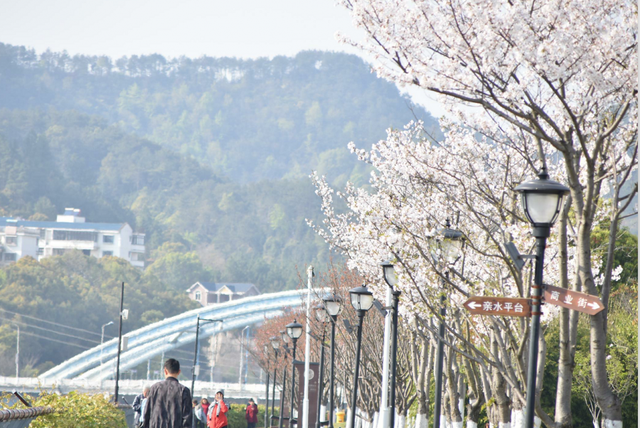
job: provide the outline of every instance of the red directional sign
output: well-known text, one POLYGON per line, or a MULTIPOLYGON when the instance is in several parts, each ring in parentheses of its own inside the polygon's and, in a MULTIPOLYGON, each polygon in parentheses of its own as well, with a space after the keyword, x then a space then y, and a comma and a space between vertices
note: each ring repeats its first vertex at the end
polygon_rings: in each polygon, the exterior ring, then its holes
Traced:
POLYGON ((531 316, 531 306, 530 299, 518 298, 495 297, 479 296, 471 296, 464 304, 465 307, 471 314, 526 317, 531 316))
POLYGON ((604 306, 600 299, 596 296, 587 294, 549 285, 545 285, 544 296, 545 303, 547 303, 594 315, 603 310, 604 306))

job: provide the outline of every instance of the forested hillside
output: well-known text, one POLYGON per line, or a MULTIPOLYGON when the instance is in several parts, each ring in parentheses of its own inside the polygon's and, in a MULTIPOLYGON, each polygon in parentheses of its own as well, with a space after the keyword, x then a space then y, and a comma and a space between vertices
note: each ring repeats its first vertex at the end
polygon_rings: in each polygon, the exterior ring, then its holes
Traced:
POLYGON ((0 106, 12 109, 49 108, 72 110, 102 117, 112 124, 119 124, 123 131, 145 137, 163 146, 194 157, 220 174, 239 182, 273 179, 306 177, 312 169, 330 172, 345 182, 355 164, 355 159, 347 154, 346 145, 350 140, 365 146, 383 137, 386 128, 403 126, 414 117, 425 121, 428 131, 438 135, 436 123, 422 108, 414 108, 408 99, 401 96, 393 84, 377 78, 360 58, 342 53, 304 52, 293 58, 277 57, 273 59, 241 60, 229 58, 167 59, 158 55, 123 58, 114 61, 108 57, 70 56, 65 53, 46 52, 39 56, 26 48, 0 44, 0 106))

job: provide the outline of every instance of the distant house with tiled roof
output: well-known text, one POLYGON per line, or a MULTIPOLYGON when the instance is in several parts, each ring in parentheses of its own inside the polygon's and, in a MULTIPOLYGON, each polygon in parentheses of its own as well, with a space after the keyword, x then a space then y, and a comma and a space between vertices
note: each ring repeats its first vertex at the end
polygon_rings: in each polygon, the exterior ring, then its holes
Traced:
POLYGON ((30 256, 38 260, 50 256, 61 255, 68 251, 77 250, 94 257, 114 256, 122 258, 130 262, 133 266, 144 267, 145 253, 144 234, 134 233, 130 225, 126 223, 88 223, 80 214, 80 209, 66 208, 64 214, 58 215, 56 221, 31 221, 7 217, 0 217, 0 263, 13 262, 25 256, 30 256))
POLYGON ((256 286, 250 283, 224 283, 202 282, 197 282, 186 290, 190 298, 198 302, 203 306, 226 302, 232 300, 236 300, 247 297, 259 295, 260 293, 256 286))

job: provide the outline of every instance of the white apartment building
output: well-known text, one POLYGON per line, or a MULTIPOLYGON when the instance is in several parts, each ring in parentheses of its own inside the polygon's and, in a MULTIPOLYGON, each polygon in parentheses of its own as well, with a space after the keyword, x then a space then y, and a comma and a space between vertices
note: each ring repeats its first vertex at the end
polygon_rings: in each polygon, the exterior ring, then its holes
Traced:
POLYGON ((77 250, 94 257, 113 256, 122 258, 130 262, 133 266, 144 268, 145 255, 144 234, 134 232, 128 223, 87 223, 81 215, 79 209, 66 208, 64 214, 58 215, 56 221, 30 221, 6 217, 0 217, 0 262, 5 263, 16 261, 25 256, 30 256, 38 260, 46 257, 63 254, 68 251, 77 250))

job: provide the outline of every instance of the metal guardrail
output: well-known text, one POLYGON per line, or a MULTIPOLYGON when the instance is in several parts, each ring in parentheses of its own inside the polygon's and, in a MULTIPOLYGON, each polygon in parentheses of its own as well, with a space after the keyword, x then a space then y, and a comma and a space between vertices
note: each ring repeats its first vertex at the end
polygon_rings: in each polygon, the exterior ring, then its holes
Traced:
MULTIPOLYGON (((72 391, 80 393, 99 394, 112 394, 115 386, 115 380, 98 381, 87 379, 47 379, 4 377, 0 376, 0 390, 9 391, 17 390, 22 393, 39 393, 43 391, 58 393, 64 395, 72 391)), ((213 397, 218 390, 224 390, 227 398, 246 398, 263 399, 265 395, 265 384, 246 384, 228 383, 196 381, 195 386, 196 395, 213 397)), ((119 395, 138 395, 145 386, 149 386, 159 380, 127 380, 119 380, 119 395)), ((187 387, 191 387, 191 380, 180 381, 187 387)))

